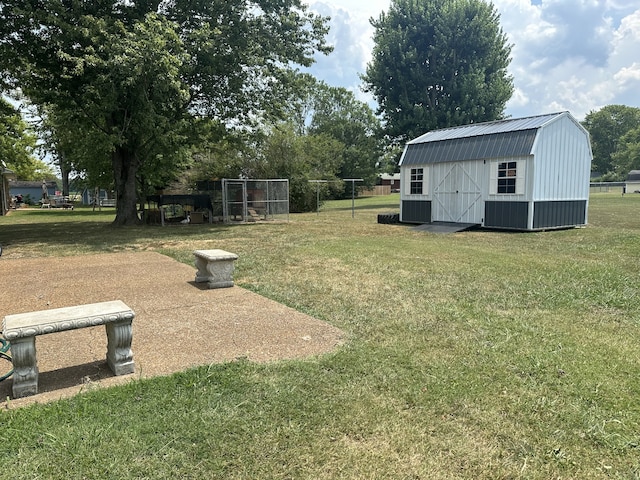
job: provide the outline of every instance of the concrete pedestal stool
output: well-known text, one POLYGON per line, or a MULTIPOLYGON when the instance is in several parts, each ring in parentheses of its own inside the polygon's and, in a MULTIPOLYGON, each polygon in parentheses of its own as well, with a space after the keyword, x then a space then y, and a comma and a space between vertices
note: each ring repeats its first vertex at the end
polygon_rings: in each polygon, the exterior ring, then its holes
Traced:
POLYGON ((197 269, 195 280, 196 283, 202 283, 207 282, 209 289, 232 287, 234 285, 233 280, 234 263, 238 257, 237 255, 223 250, 215 249, 211 250, 198 250, 194 251, 195 261, 195 265, 197 269))

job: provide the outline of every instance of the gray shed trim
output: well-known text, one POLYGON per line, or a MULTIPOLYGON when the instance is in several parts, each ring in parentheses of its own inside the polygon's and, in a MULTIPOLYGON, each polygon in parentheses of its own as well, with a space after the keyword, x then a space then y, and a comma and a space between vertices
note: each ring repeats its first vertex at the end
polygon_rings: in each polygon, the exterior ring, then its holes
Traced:
POLYGON ((431 131, 407 143, 400 165, 414 165, 446 162, 527 156, 531 154, 538 129, 567 112, 563 112, 538 116, 482 123, 431 131))

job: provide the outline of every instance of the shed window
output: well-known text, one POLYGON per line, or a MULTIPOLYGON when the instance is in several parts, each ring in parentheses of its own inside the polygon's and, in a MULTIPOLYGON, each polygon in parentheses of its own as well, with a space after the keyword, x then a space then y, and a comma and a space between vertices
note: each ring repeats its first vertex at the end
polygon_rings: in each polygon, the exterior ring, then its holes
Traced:
POLYGON ((498 164, 498 170, 497 193, 500 194, 516 194, 517 165, 517 162, 513 161, 511 162, 502 162, 498 164))
POLYGON ((421 195, 423 192, 423 186, 424 172, 423 168, 412 168, 410 175, 410 194, 415 195, 421 195))

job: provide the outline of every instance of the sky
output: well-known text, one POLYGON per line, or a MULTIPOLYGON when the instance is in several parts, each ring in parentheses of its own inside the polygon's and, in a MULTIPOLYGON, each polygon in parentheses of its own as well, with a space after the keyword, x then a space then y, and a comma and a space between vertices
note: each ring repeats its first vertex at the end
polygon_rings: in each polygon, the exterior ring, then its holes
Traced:
MULTIPOLYGON (((500 15, 502 29, 513 46, 509 74, 513 76, 515 91, 506 108, 506 115, 516 118, 568 110, 577 120, 583 120, 586 114, 612 104, 640 107, 640 2, 635 0, 493 0, 493 4, 500 15)), ((347 88, 375 108, 376 104, 372 97, 362 92, 360 77, 371 59, 373 29, 368 20, 388 10, 391 0, 305 0, 313 11, 331 17, 328 41, 335 48, 329 56, 316 55, 317 62, 307 71, 328 84, 347 88)))

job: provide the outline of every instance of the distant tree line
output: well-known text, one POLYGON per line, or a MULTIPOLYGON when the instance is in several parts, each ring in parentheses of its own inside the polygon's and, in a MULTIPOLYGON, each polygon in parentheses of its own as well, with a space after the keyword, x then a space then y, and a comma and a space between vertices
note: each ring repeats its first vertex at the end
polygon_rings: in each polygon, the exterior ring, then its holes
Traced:
POLYGON ((590 134, 593 155, 592 170, 597 178, 603 181, 616 181, 625 180, 630 170, 640 170, 640 108, 621 105, 608 105, 599 110, 590 112, 586 116, 583 124, 590 134))

